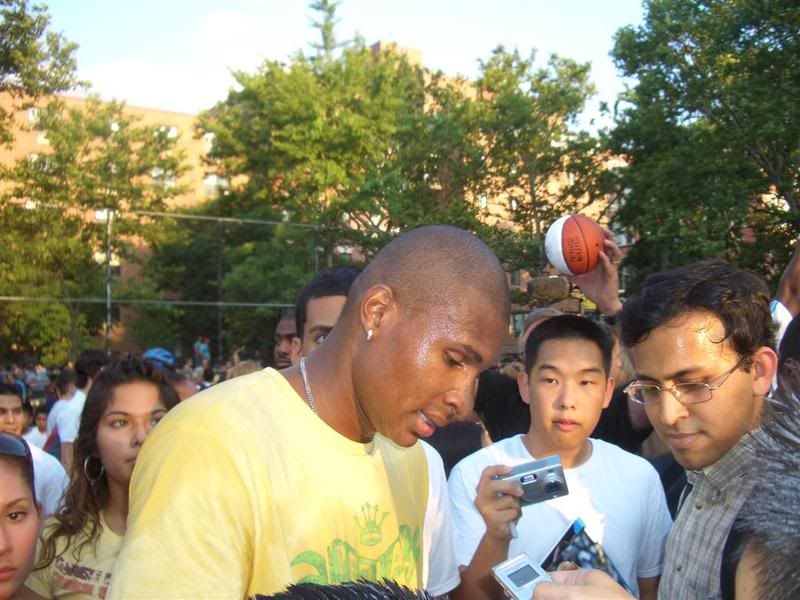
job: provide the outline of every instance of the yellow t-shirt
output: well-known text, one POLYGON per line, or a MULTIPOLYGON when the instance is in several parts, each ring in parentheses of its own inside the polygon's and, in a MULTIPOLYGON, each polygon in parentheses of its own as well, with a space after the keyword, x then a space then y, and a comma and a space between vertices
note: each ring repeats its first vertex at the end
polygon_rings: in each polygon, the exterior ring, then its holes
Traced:
MULTIPOLYGON (((106 597, 112 574, 112 570, 122 544, 122 537, 113 532, 101 517, 102 529, 94 552, 90 545, 82 548, 80 556, 76 557, 73 552, 80 540, 73 537, 70 548, 63 552, 67 542, 63 536, 56 541, 58 557, 45 568, 32 571, 25 583, 26 587, 43 597, 70 600, 102 599, 106 597)), ((55 518, 50 518, 44 523, 43 534, 47 534, 49 527, 55 523, 55 518)), ((36 555, 41 551, 41 540, 36 555)))
POLYGON ((341 436, 315 415, 279 372, 268 369, 215 386, 173 409, 152 432, 139 455, 132 482, 128 530, 114 574, 109 598, 240 598, 257 593, 274 594, 294 582, 336 583, 365 578, 373 580, 388 578, 416 589, 422 586, 422 531, 428 492, 428 474, 424 451, 419 444, 402 449, 379 435, 370 444, 360 444, 341 436))

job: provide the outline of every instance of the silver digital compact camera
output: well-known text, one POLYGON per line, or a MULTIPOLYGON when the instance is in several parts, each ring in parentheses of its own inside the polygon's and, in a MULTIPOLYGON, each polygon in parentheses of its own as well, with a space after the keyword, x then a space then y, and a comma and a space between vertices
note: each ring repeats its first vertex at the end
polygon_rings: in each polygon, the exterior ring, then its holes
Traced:
POLYGON ((492 567, 492 574, 504 589, 509 597, 516 600, 530 600, 537 584, 543 581, 552 581, 551 577, 537 564, 532 561, 527 555, 523 553, 492 567))
POLYGON ((513 467, 510 473, 494 476, 493 479, 512 481, 519 483, 523 490, 523 494, 519 501, 522 506, 538 503, 565 495, 569 493, 562 465, 558 455, 545 458, 513 467))

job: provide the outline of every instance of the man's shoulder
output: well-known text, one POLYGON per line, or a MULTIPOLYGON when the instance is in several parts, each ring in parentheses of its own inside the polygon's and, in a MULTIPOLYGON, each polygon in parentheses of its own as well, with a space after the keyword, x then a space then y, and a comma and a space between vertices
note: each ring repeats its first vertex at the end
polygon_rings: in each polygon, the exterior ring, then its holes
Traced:
POLYGON ((229 431, 238 437, 237 431, 243 433, 249 429, 269 427, 270 422, 283 413, 291 388, 282 376, 272 369, 267 369, 225 381, 201 391, 172 409, 159 424, 159 430, 169 429, 173 431, 203 431, 210 432, 229 431))

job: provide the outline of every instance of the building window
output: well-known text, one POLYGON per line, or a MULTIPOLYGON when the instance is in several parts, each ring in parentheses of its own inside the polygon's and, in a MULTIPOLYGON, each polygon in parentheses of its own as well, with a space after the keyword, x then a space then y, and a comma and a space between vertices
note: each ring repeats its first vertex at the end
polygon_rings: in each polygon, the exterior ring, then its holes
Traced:
POLYGON ((205 196, 208 198, 215 198, 222 194, 226 194, 229 187, 229 183, 227 179, 219 176, 213 173, 208 173, 204 178, 203 183, 205 196))
POLYGON ((510 273, 510 283, 512 287, 520 287, 521 281, 521 274, 520 270, 515 270, 510 273))
POLYGON ((202 138, 204 145, 204 152, 209 154, 212 150, 215 139, 215 134, 210 132, 203 134, 202 138))
POLYGON ((486 195, 485 194, 481 194, 479 198, 479 204, 480 208, 484 210, 488 208, 488 199, 486 195))

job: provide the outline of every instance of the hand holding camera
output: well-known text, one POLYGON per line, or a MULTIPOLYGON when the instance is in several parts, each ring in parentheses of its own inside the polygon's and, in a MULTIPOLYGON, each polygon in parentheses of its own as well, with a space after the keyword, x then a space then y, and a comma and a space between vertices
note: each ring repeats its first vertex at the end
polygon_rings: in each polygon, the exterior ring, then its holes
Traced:
POLYGON ((501 478, 512 471, 511 467, 500 465, 496 465, 485 468, 478 483, 475 504, 487 527, 486 535, 498 541, 508 541, 512 536, 510 527, 521 515, 520 497, 524 494, 522 487, 515 481, 501 478))

